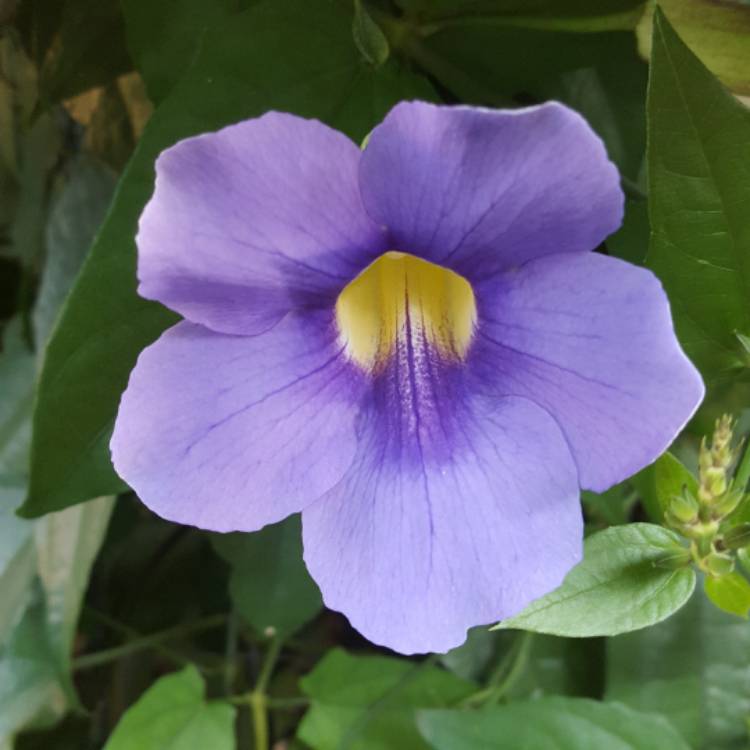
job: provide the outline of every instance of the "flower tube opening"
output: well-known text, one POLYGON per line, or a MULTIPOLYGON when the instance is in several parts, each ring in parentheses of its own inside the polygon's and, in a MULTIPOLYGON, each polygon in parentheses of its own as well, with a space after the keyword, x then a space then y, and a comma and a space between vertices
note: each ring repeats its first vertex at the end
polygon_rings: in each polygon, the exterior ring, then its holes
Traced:
POLYGON ((416 342, 428 346, 447 361, 464 361, 472 341, 477 317, 474 292, 468 281, 451 270, 402 252, 389 251, 372 263, 342 290, 336 304, 336 319, 340 337, 350 359, 367 372, 379 372, 400 345, 416 342))

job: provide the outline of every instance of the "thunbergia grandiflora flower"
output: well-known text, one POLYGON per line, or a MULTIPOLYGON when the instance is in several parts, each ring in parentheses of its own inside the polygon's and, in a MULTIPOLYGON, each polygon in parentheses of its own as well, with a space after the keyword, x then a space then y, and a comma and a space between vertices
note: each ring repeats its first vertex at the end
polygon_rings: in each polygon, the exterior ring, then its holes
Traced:
POLYGON ((216 531, 252 531, 301 511, 305 560, 329 607, 343 612, 368 639, 405 653, 447 650, 463 641, 467 627, 508 617, 557 586, 582 554, 580 487, 601 491, 657 458, 684 425, 703 396, 702 381, 679 347, 662 287, 649 271, 591 251, 621 223, 623 200, 616 170, 583 118, 556 102, 511 112, 410 102, 397 105, 372 133, 364 150, 322 123, 275 112, 178 143, 158 157, 155 194, 142 215, 137 239, 140 294, 170 307, 185 318, 141 354, 122 400, 111 445, 116 469, 153 511, 170 520, 216 531))

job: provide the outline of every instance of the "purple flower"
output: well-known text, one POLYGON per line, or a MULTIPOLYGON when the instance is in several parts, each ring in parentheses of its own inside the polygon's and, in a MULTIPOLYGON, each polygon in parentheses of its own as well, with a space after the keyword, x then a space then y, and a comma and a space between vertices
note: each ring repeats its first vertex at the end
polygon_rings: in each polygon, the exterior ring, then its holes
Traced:
POLYGON ((156 190, 141 219, 138 236, 140 295, 163 303, 186 317, 141 354, 121 403, 111 447, 116 469, 153 511, 170 520, 218 531, 253 531, 301 510, 306 563, 329 607, 342 611, 368 639, 406 653, 446 650, 462 642, 468 627, 504 619, 557 586, 581 556, 582 534, 579 487, 602 491, 657 458, 687 421, 703 397, 702 381, 676 342, 664 291, 649 271, 591 251, 621 223, 623 200, 616 171, 599 140, 579 115, 555 102, 514 112, 410 103, 397 105, 372 133, 365 150, 320 123, 276 112, 180 142, 158 158, 156 190))

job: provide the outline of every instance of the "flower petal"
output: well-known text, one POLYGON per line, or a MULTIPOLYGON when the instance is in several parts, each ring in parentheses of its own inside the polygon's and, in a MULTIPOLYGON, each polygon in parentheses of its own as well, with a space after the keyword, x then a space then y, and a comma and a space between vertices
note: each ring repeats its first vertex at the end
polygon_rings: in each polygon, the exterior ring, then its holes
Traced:
POLYGON ((579 114, 557 103, 517 110, 498 111, 469 107, 444 107, 418 102, 398 104, 372 133, 361 162, 360 179, 364 205, 372 217, 389 230, 394 248, 450 267, 476 285, 501 270, 550 253, 591 250, 621 224, 623 201, 617 170, 608 160, 602 143, 579 114))
POLYGON ((348 138, 318 122, 275 112, 215 132, 183 140, 161 154, 156 164, 156 189, 142 216, 137 237, 139 288, 141 296, 160 301, 192 321, 226 333, 253 333, 262 331, 292 308, 331 304, 340 288, 385 249, 384 236, 363 210, 358 187, 359 149, 348 138))
POLYGON ((704 391, 700 376, 681 349, 673 331, 668 301, 659 281, 650 271, 597 253, 585 253, 541 258, 499 278, 495 291, 480 300, 480 319, 474 356, 483 390, 528 397, 549 411, 560 422, 577 463, 582 487, 600 492, 658 458, 685 425, 701 401, 704 391))
POLYGON ((490 623, 516 613, 534 599, 554 589, 581 556, 582 526, 575 466, 559 428, 549 415, 526 399, 512 398, 471 403, 452 427, 442 420, 450 419, 451 404, 441 404, 436 429, 417 420, 417 439, 405 440, 384 411, 372 405, 363 422, 358 457, 341 485, 302 512, 306 564, 320 587, 327 606, 343 612, 355 628, 372 641, 404 653, 442 652, 462 643, 470 626, 490 623))
POLYGON ((337 484, 352 461, 356 443, 354 430, 361 379, 355 370, 345 361, 328 316, 307 316, 304 323, 290 315, 268 332, 250 338, 221 335, 189 323, 178 323, 141 354, 121 402, 111 446, 115 469, 153 511, 169 520, 218 531, 253 531, 298 511, 337 484))

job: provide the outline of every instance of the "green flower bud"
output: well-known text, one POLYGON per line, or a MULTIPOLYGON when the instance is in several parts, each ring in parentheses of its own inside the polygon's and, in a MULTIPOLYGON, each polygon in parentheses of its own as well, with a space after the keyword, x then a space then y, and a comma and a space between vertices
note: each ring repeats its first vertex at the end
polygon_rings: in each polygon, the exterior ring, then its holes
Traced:
POLYGON ((674 519, 681 524, 691 524, 698 520, 698 515, 700 506, 697 500, 688 492, 684 491, 682 495, 677 495, 672 497, 669 503, 666 515, 674 519))

